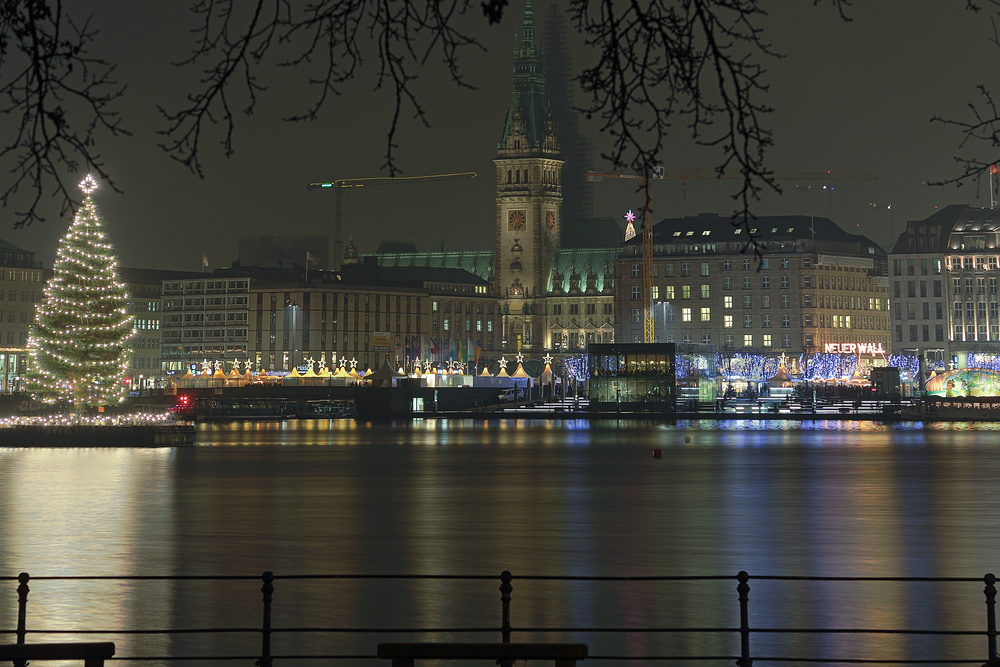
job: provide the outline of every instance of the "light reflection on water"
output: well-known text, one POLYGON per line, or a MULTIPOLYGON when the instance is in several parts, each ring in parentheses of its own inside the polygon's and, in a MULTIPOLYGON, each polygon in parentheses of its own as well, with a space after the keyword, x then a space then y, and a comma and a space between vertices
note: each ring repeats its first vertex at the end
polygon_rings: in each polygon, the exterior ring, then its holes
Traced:
MULTIPOLYGON (((995 483, 1000 457, 995 424, 890 425, 860 421, 697 421, 676 423, 425 420, 377 427, 346 421, 301 421, 199 425, 197 447, 173 449, 0 449, 0 575, 242 574, 385 573, 516 575, 733 575, 742 568, 754 575, 977 577, 998 569, 995 483)), ((847 627, 980 629, 984 626, 982 584, 801 582, 751 579, 751 623, 756 627, 847 627)), ((31 582, 29 629, 256 626, 260 620, 260 582, 31 582)), ((278 580, 275 595, 275 625, 350 627, 495 627, 499 621, 498 582, 368 580, 315 582, 278 580)), ((731 627, 739 624, 734 581, 611 584, 514 580, 514 626, 731 627)), ((754 636, 755 654, 887 657, 897 649, 912 658, 935 652, 985 659, 985 639, 839 634, 820 639, 786 634, 754 636)), ((736 654, 736 637, 714 635, 597 635, 584 636, 594 654, 736 654)), ((117 635, 118 655, 170 652, 197 655, 220 649, 253 656, 259 647, 256 635, 162 638, 117 635)), ((278 635, 275 652, 371 653, 382 635, 278 635)), ((16 582, 0 582, 0 630, 16 624, 16 582)), ((523 635, 514 639, 567 639, 566 635, 523 635)))

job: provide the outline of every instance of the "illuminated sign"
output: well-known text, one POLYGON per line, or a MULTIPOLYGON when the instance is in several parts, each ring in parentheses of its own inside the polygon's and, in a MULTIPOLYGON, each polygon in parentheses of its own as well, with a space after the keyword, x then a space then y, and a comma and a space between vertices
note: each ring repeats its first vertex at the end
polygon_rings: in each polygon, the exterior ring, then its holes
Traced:
POLYGON ((885 355, 886 352, 881 343, 826 343, 824 349, 825 353, 836 354, 876 354, 885 355))

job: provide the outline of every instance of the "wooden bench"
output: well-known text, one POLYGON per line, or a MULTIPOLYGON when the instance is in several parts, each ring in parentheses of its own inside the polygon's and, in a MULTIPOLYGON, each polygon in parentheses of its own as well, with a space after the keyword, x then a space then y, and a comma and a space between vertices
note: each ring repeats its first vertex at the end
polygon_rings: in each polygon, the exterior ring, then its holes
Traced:
POLYGON ((0 645, 0 662, 10 662, 21 663, 33 660, 84 660, 85 667, 103 667, 105 660, 109 659, 115 654, 115 646, 113 642, 80 642, 76 643, 40 643, 10 644, 0 645))
POLYGON ((392 667, 413 667, 415 659, 458 660, 486 660, 492 662, 500 661, 553 660, 556 667, 574 667, 577 661, 588 657, 588 648, 586 644, 578 643, 479 643, 419 642, 417 643, 383 643, 378 645, 377 654, 379 658, 392 659, 392 667))

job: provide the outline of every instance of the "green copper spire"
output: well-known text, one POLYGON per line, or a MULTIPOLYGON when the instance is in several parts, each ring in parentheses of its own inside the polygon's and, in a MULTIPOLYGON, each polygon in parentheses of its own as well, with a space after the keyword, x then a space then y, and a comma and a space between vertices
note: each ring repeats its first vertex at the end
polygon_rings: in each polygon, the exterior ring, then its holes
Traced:
POLYGON ((554 145, 551 124, 547 122, 549 114, 549 103, 545 93, 544 59, 535 41, 535 26, 531 0, 527 0, 519 45, 516 39, 513 60, 513 95, 508 107, 503 136, 497 147, 502 151, 535 152, 544 148, 551 150, 554 145))

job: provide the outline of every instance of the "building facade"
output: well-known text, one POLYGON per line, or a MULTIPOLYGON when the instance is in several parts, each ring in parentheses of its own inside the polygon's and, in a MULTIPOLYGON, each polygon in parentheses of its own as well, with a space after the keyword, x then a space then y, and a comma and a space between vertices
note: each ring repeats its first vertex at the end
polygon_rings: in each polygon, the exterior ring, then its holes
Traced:
MULTIPOLYGON (((654 226, 653 304, 656 342, 715 345, 717 349, 756 350, 772 356, 826 353, 885 355, 890 351, 889 304, 884 251, 864 236, 847 234, 828 219, 805 216, 778 216, 757 218, 752 234, 763 247, 761 258, 745 252, 747 233, 719 215, 703 215, 664 220, 654 226)), ((625 243, 615 271, 615 326, 617 341, 642 342, 643 336, 642 260, 640 238, 625 243)))
POLYGON ((1000 212, 993 209, 970 207, 966 205, 950 205, 924 220, 907 222, 906 229, 898 238, 889 255, 894 348, 919 357, 923 382, 927 380, 931 372, 989 365, 1000 356, 1000 305, 998 301, 998 280, 1000 276, 1000 212))
POLYGON ((42 299, 47 277, 40 263, 34 261, 35 252, 22 249, 0 238, 0 392, 20 391, 20 378, 25 371, 28 358, 27 343, 29 328, 33 322, 36 306, 42 299))

